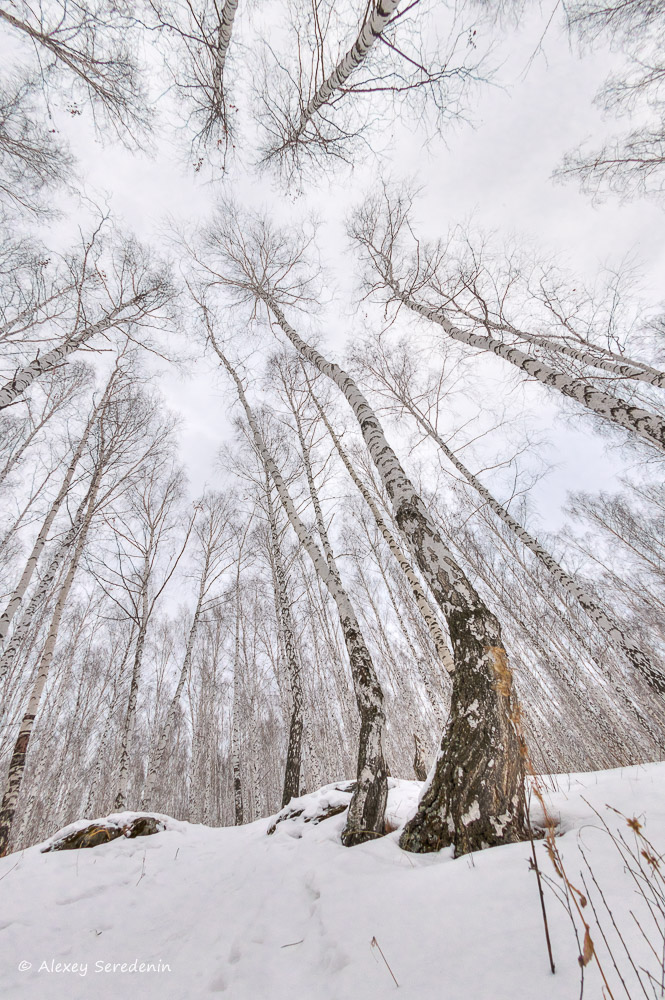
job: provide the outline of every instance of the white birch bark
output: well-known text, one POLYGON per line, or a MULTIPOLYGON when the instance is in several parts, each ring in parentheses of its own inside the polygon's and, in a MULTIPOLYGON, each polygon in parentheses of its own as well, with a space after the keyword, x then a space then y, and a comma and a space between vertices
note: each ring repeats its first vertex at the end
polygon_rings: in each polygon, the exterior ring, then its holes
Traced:
POLYGON ((233 780, 234 808, 234 815, 235 825, 242 825, 244 821, 244 808, 240 753, 240 641, 241 619, 240 588, 239 576, 240 564, 239 558, 236 585, 236 611, 234 645, 234 661, 231 739, 231 757, 233 780))
POLYGON ((138 629, 128 703, 124 722, 120 752, 119 770, 114 808, 117 812, 125 811, 128 791, 130 747, 135 721, 141 668, 146 635, 150 613, 148 592, 150 573, 150 563, 148 552, 144 560, 139 601, 138 629))
POLYGON ((574 347, 560 341, 521 330, 507 323, 498 323, 486 317, 480 318, 456 305, 457 309, 466 317, 476 322, 481 323, 498 332, 508 333, 534 345, 565 356, 591 367, 614 374, 623 379, 644 382, 661 388, 665 388, 665 373, 643 362, 619 355, 604 348, 591 344, 583 348, 574 347))
POLYGON ((416 604, 425 622, 436 650, 447 672, 452 674, 454 667, 453 660, 442 630, 430 605, 421 584, 412 567, 383 518, 371 493, 359 477, 318 400, 310 388, 310 395, 344 465, 352 480, 367 504, 381 534, 409 583, 416 604))
POLYGON ((665 694, 665 676, 655 669, 646 656, 596 602, 592 595, 574 578, 570 576, 536 539, 498 502, 490 492, 448 447, 433 426, 411 402, 400 395, 400 400, 430 437, 434 440, 446 457, 481 497, 493 512, 545 566, 555 579, 580 605, 599 629, 605 633, 612 642, 620 648, 634 667, 659 694, 665 694))
POLYGON ((131 307, 140 304, 150 293, 146 291, 138 294, 117 306, 102 319, 69 337, 58 346, 42 355, 38 355, 30 364, 17 370, 12 379, 0 386, 0 410, 9 406, 30 387, 35 380, 64 361, 68 356, 97 335, 113 327, 122 320, 122 314, 131 307))
POLYGON ((87 795, 83 813, 84 818, 91 813, 95 793, 104 761, 104 756, 111 731, 114 714, 122 687, 125 667, 129 658, 131 648, 134 639, 135 623, 132 623, 132 628, 125 647, 125 651, 116 676, 113 696, 107 714, 96 755, 94 771, 88 787, 87 795))
POLYGON ((213 91, 212 111, 214 119, 225 120, 225 105, 223 81, 223 76, 227 53, 231 39, 234 21, 238 6, 238 0, 225 0, 221 14, 221 19, 217 35, 216 45, 214 51, 214 64, 212 77, 213 91))
POLYGON ((302 111, 298 122, 289 133, 287 141, 289 145, 297 144, 311 120, 345 85, 352 73, 359 68, 366 58, 370 50, 383 32, 399 4, 399 0, 372 0, 371 9, 353 46, 348 50, 330 75, 323 81, 302 111))
POLYGON ((95 502, 100 480, 99 474, 89 493, 75 547, 68 570, 57 597, 46 641, 40 659, 37 675, 22 720, 10 763, 0 811, 0 858, 7 853, 17 803, 23 777, 28 749, 35 719, 49 674, 62 617, 83 550, 95 507, 95 502))
POLYGON ((264 465, 266 480, 266 497, 274 573, 275 592, 278 617, 277 622, 281 635, 288 675, 291 698, 291 709, 282 799, 282 807, 288 804, 292 797, 299 797, 302 768, 303 712, 303 697, 301 667, 296 646, 295 633, 292 620, 286 574, 280 546, 275 513, 272 498, 272 486, 268 469, 264 465))
POLYGON ((403 847, 419 852, 435 850, 451 842, 459 853, 525 838, 524 769, 522 737, 517 724, 519 713, 499 622, 484 604, 451 553, 388 442, 374 410, 349 375, 304 341, 287 321, 277 302, 262 285, 255 285, 254 293, 266 306, 297 351, 339 387, 351 407, 395 512, 395 519, 425 579, 447 619, 454 655, 453 693, 450 719, 432 783, 400 841, 403 847))
POLYGON ((5 640, 11 622, 23 599, 33 576, 53 522, 69 491, 74 474, 82 455, 92 429, 99 413, 103 412, 108 402, 117 373, 114 371, 99 403, 93 409, 70 462, 58 493, 50 507, 26 563, 20 579, 8 603, 0 616, 0 642, 5 640))
POLYGON ((597 389, 581 379, 557 372, 543 362, 528 355, 516 348, 505 345, 488 334, 481 334, 463 330, 449 321, 442 309, 423 305, 401 290, 395 282, 391 287, 396 298, 412 311, 437 324, 453 339, 466 345, 492 352, 543 384, 553 388, 607 420, 634 433, 660 451, 665 451, 665 421, 657 415, 597 389))
POLYGON ((351 802, 342 841, 348 847, 384 833, 385 808, 387 797, 387 773, 383 752, 385 721, 383 694, 353 608, 336 571, 330 564, 313 539, 311 533, 298 515, 287 488, 275 463, 265 445, 254 415, 248 403, 239 377, 216 344, 211 333, 211 340, 220 359, 234 381, 252 433, 255 445, 268 469, 288 518, 300 543, 310 558, 319 577, 327 588, 337 607, 349 657, 355 694, 361 718, 357 783, 351 802))

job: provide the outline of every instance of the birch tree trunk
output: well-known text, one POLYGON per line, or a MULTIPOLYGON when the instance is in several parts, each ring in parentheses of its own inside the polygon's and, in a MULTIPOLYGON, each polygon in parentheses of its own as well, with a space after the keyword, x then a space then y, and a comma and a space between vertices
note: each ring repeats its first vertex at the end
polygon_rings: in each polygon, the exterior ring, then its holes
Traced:
POLYGON ((47 637, 40 660, 37 675, 23 716, 11 759, 0 812, 0 857, 5 856, 7 852, 19 794, 22 782, 30 739, 35 719, 50 670, 63 612, 70 592, 85 544, 87 535, 94 512, 101 474, 100 468, 96 479, 91 486, 73 555, 68 570, 57 597, 47 637))
POLYGON ((563 587, 580 605, 599 629, 604 632, 613 643, 620 648, 636 670, 644 677, 649 685, 659 694, 665 694, 665 676, 654 667, 646 656, 596 602, 592 595, 574 578, 570 576, 550 554, 494 497, 447 446, 436 430, 411 401, 400 396, 400 400, 424 430, 436 443, 446 457, 488 505, 493 512, 540 561, 563 587))
POLYGON ((392 282, 391 287, 396 299, 412 311, 437 324, 453 339, 468 346, 490 351, 543 384, 553 388, 607 420, 634 433, 660 451, 665 451, 665 421, 659 416, 597 389, 587 382, 558 372, 539 360, 514 347, 507 346, 489 335, 470 332, 457 327, 447 319, 443 310, 421 304, 402 291, 397 283, 392 282))
POLYGON ((26 563, 20 579, 8 603, 0 616, 0 642, 4 640, 12 620, 21 603, 33 576, 53 522, 69 491, 75 471, 79 463, 90 434, 98 415, 103 412, 109 400, 114 382, 118 371, 114 370, 99 404, 94 407, 67 469, 59 491, 52 504, 43 523, 26 563))
POLYGON ((134 727, 143 654, 149 617, 149 608, 148 593, 150 570, 149 558, 146 554, 143 568, 139 607, 138 629, 128 703, 126 711, 121 744, 119 770, 116 795, 114 807, 117 812, 125 811, 128 790, 130 745, 134 727))
POLYGON ((256 447, 266 464, 288 518, 301 544, 312 561, 317 574, 323 582, 336 604, 349 658, 355 693, 361 721, 356 788, 352 797, 342 841, 345 846, 352 846, 385 833, 384 819, 387 796, 387 772, 383 749, 385 722, 382 691, 352 606, 336 572, 313 540, 309 531, 298 515, 282 477, 265 445, 254 415, 248 403, 239 377, 210 335, 219 357, 234 381, 250 427, 256 447))
POLYGON ((281 632, 291 694, 291 711, 282 799, 282 808, 292 799, 300 795, 300 787, 302 767, 303 715, 303 698, 301 668, 297 651, 288 592, 286 573, 283 561, 272 497, 272 486, 268 470, 264 463, 266 482, 266 497, 272 554, 274 569, 278 617, 278 626, 281 632))
POLYGON ((403 848, 419 852, 433 851, 452 843, 458 855, 497 844, 525 839, 524 746, 519 725, 519 710, 498 620, 484 604, 450 552, 388 442, 376 414, 349 375, 301 339, 264 286, 257 286, 254 293, 264 302, 291 343, 302 356, 338 386, 351 406, 369 451, 395 511, 395 519, 427 583, 445 615, 453 648, 454 665, 451 713, 433 778, 414 818, 406 826, 400 842, 403 848))
POLYGON ((125 667, 129 658, 130 652, 134 637, 135 626, 132 622, 132 627, 117 674, 112 700, 107 713, 104 729, 101 736, 96 756, 94 771, 89 785, 83 813, 84 817, 89 815, 92 808, 92 804, 104 761, 104 753, 111 730, 113 717, 120 693, 125 667))
POLYGON ((383 518, 371 493, 360 479, 318 400, 310 388, 310 395, 344 465, 352 480, 370 509, 379 530, 409 583, 416 604, 424 620, 436 650, 447 672, 452 674, 454 667, 452 659, 445 637, 417 576, 414 572, 410 562, 403 553, 398 543, 383 518))
POLYGON ((61 364, 68 356, 97 335, 111 328, 122 321, 122 313, 134 306, 140 304, 150 293, 146 291, 134 296, 129 300, 118 305, 102 319, 69 337, 58 346, 42 355, 38 355, 30 364, 17 370, 12 379, 0 386, 0 410, 9 406, 30 387, 34 381, 46 372, 61 364))
POLYGON ((556 340, 521 330, 507 323, 498 323, 484 316, 481 318, 455 305, 463 315, 477 323, 481 323, 498 332, 508 333, 533 345, 565 356, 599 370, 608 372, 624 379, 644 382, 661 388, 665 387, 665 373, 643 362, 619 355, 605 348, 590 343, 581 348, 574 347, 556 340))
POLYGON ((351 75, 365 60, 370 50, 384 31, 400 0, 372 0, 371 9, 353 46, 348 50, 330 75, 323 81, 302 111, 298 122, 289 133, 288 142, 291 146, 297 144, 312 119, 344 86, 351 75))
POLYGON ((240 640, 241 618, 239 571, 240 567, 240 560, 239 558, 236 585, 236 612, 234 646, 234 662, 231 743, 231 757, 233 777, 234 811, 235 825, 242 825, 244 821, 244 808, 240 758, 240 680, 239 676, 241 659, 240 654, 240 640))
POLYGON ((217 35, 217 41, 214 52, 214 64, 212 77, 213 91, 211 106, 211 113, 214 118, 221 121, 225 121, 226 112, 224 94, 223 77, 226 57, 231 39, 234 21, 238 6, 238 0, 225 0, 222 10, 220 23, 217 35))

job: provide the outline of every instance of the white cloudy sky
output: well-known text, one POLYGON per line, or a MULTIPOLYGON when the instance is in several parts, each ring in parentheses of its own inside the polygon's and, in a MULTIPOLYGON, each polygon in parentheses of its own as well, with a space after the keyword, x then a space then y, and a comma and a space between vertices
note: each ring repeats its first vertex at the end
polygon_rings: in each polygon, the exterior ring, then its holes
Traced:
MULTIPOLYGON (((394 132, 395 152, 383 168, 393 179, 402 176, 417 180, 424 190, 417 212, 428 235, 443 233, 453 223, 472 218, 482 228, 523 235, 547 252, 560 255, 586 280, 591 280, 603 262, 617 263, 628 254, 638 255, 646 300, 655 303, 661 298, 665 245, 662 211, 646 199, 622 205, 614 198, 595 206, 571 184, 554 184, 550 176, 565 151, 588 137, 597 139, 617 126, 593 105, 593 97, 617 57, 602 47, 581 56, 572 50, 557 18, 542 39, 551 11, 533 8, 527 18, 496 33, 497 84, 478 89, 471 112, 474 126, 460 126, 425 147, 423 133, 406 123, 394 132)), ((211 184, 193 171, 169 143, 158 145, 156 155, 134 154, 115 146, 103 148, 92 139, 83 119, 73 118, 65 124, 77 154, 88 193, 108 200, 115 214, 144 239, 159 239, 166 213, 186 221, 206 218, 219 191, 230 191, 243 202, 286 209, 287 214, 314 210, 322 217, 326 256, 333 269, 339 308, 327 312, 326 340, 340 359, 347 339, 355 334, 348 298, 354 270, 344 249, 344 217, 378 175, 377 164, 366 158, 362 165, 305 191, 298 201, 285 203, 283 195, 264 178, 239 164, 223 183, 211 184)), ((228 433, 227 400, 221 384, 200 363, 185 376, 169 370, 160 377, 160 386, 170 406, 182 415, 182 451, 195 490, 218 477, 213 467, 221 439, 228 433)), ((554 470, 538 493, 538 504, 546 523, 555 526, 568 488, 590 488, 612 480, 601 441, 573 431, 556 420, 546 458, 554 470)), ((60 224, 64 232, 77 220, 73 211, 60 224)), ((542 414, 545 425, 554 421, 554 411, 542 414)))

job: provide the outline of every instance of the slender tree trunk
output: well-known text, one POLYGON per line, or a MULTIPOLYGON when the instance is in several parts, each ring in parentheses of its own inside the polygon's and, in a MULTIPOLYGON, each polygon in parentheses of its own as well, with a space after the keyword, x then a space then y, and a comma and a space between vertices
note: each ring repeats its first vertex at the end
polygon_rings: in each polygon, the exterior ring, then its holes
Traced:
POLYGON ((442 630, 428 601, 422 586, 409 561, 403 553, 398 543, 380 513, 377 505, 371 493, 360 479, 318 400, 310 388, 310 394, 325 426, 348 473, 370 509, 379 530, 409 583, 416 604, 424 620, 436 650, 445 668, 449 673, 453 673, 453 660, 442 630))
POLYGON ((312 119, 345 85, 352 73, 359 68, 366 58, 370 50, 384 31, 400 0, 372 0, 371 9, 353 46, 348 50, 332 72, 321 84, 302 112, 299 120, 288 139, 289 144, 297 144, 312 119))
POLYGON ((30 364, 17 370, 12 379, 0 386, 0 410, 9 406, 28 389, 35 379, 59 365, 73 352, 97 335, 113 327, 122 320, 122 313, 131 307, 139 304, 150 292, 143 292, 117 306, 101 320, 70 336, 58 346, 42 355, 38 355, 30 364))
POLYGON ((234 21, 238 6, 238 0, 225 0, 221 14, 221 20, 217 35, 217 42, 214 53, 213 84, 213 94, 212 105, 214 118, 225 121, 225 105, 223 79, 226 57, 231 39, 234 21))
POLYGON ((300 786, 302 766, 303 712, 303 697, 301 671, 291 613, 286 574, 280 546, 276 520, 272 497, 272 486, 268 470, 264 465, 266 480, 266 497, 272 554, 275 576, 275 585, 278 615, 278 626, 281 632, 291 692, 291 712, 282 799, 282 806, 286 806, 291 799, 300 795, 300 786))
POLYGON ((83 813, 87 817, 92 809, 92 804, 104 761, 104 754, 111 729, 113 717, 121 689, 124 672, 129 656, 134 637, 135 623, 132 623, 132 628, 125 649, 115 682, 114 694, 107 714, 104 727, 99 744, 96 756, 94 771, 89 785, 83 813))
POLYGON ((402 291, 396 283, 392 287, 396 298, 412 311, 439 325, 453 339, 464 344, 492 352, 543 384, 553 388, 607 420, 632 432, 661 451, 665 451, 665 421, 659 416, 597 389, 589 383, 556 371, 541 361, 528 355, 514 347, 509 347, 487 334, 472 333, 459 328, 449 321, 442 309, 421 304, 402 291))
MULTIPOLYGON (((234 650, 233 694, 231 740, 231 757, 233 777, 234 809, 235 825, 242 825, 244 821, 244 808, 240 761, 240 660, 240 640, 241 618, 240 595, 240 583, 237 577, 236 584, 236 612, 234 650)), ((238 569, 238 577, 240 564, 239 560, 238 569)))
POLYGON ((649 365, 620 355, 596 345, 589 344, 581 348, 576 348, 556 340, 540 336, 518 329, 507 323, 501 324, 484 317, 481 319, 465 309, 459 309, 462 314, 477 323, 482 323, 492 330, 513 335, 533 345, 565 356, 602 371, 606 371, 623 379, 644 382, 661 388, 665 387, 665 374, 649 365))
POLYGON ((201 578, 196 608, 188 636, 184 657, 177 685, 169 706, 164 724, 151 762, 149 766, 143 795, 141 809, 146 810, 153 808, 152 799, 156 778, 159 773, 184 686, 190 670, 194 644, 202 611, 206 589, 209 560, 209 556, 205 563, 201 578))
POLYGON ((139 609, 138 629, 128 703, 124 723, 120 755, 119 771, 117 789, 114 807, 117 812, 125 811, 126 807, 129 778, 129 763, 132 738, 135 720, 143 654, 149 617, 148 600, 148 592, 150 571, 148 557, 146 556, 143 569, 139 609))
POLYGON ((41 657, 37 674, 20 727, 10 764, 2 802, 0 806, 0 858, 7 853, 19 794, 24 773, 27 754, 34 723, 51 665, 62 617, 83 550, 95 507, 95 502, 101 476, 98 469, 98 474, 91 487, 76 544, 68 570, 57 597, 47 637, 41 657))
POLYGON ((387 797, 387 772, 383 748, 385 721, 382 691, 352 606, 337 574, 313 540, 309 531, 298 515, 282 477, 265 445, 253 413, 248 403, 239 377, 213 340, 218 355, 234 381, 251 429, 256 447, 268 468, 287 516, 301 544, 311 559, 316 571, 336 604, 348 654, 357 702, 361 720, 356 788, 351 801, 342 841, 348 847, 383 834, 385 809, 387 797))
POLYGON ((524 747, 519 728, 519 711, 512 685, 512 677, 498 621, 482 601, 451 554, 389 444, 377 416, 353 380, 338 365, 331 363, 298 336, 272 297, 259 286, 256 291, 298 352, 339 387, 354 412, 364 439, 395 511, 395 520, 446 619, 453 648, 454 666, 451 712, 434 776, 415 816, 406 827, 400 843, 406 849, 424 853, 453 843, 458 854, 489 846, 526 838, 524 791, 524 747))

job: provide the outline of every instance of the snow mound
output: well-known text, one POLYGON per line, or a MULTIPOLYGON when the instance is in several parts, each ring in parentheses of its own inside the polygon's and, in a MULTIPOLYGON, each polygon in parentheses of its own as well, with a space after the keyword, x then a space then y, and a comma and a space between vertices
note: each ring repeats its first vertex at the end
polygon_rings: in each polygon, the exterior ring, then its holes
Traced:
MULTIPOLYGON (((0 860, 0 975, 4 1000, 111 1000, 126 994, 137 1000, 194 1000, 221 995, 238 1000, 386 1000, 395 995, 410 1000, 566 1000, 579 995, 579 950, 568 914, 547 885, 544 891, 557 974, 550 973, 530 843, 515 844, 453 859, 449 851, 419 857, 398 849, 399 828, 415 808, 421 785, 393 779, 390 786, 386 837, 349 849, 340 846, 345 812, 314 822, 324 806, 340 806, 351 797, 341 781, 299 799, 300 816, 282 820, 268 837, 266 819, 241 827, 214 829, 164 818, 164 831, 138 839, 117 838, 94 849, 42 853, 42 844, 0 860)), ((570 880, 577 885, 585 873, 600 920, 605 912, 583 861, 587 857, 638 968, 652 968, 655 960, 630 914, 631 909, 656 943, 655 931, 619 855, 594 810, 627 839, 634 832, 606 804, 644 822, 651 842, 662 852, 665 842, 664 763, 621 770, 546 778, 548 807, 559 825, 558 843, 570 880)), ((588 905, 584 911, 615 997, 625 996, 588 905)), ((616 954, 630 996, 644 995, 619 943, 616 954)), ((601 997, 601 978, 593 960, 584 970, 587 997, 601 997)), ((542 839, 535 844, 540 870, 558 885, 542 839)), ((125 824, 130 813, 105 818, 125 824)), ((535 804, 532 819, 543 821, 535 804)), ((611 945, 612 927, 603 921, 611 945)))

